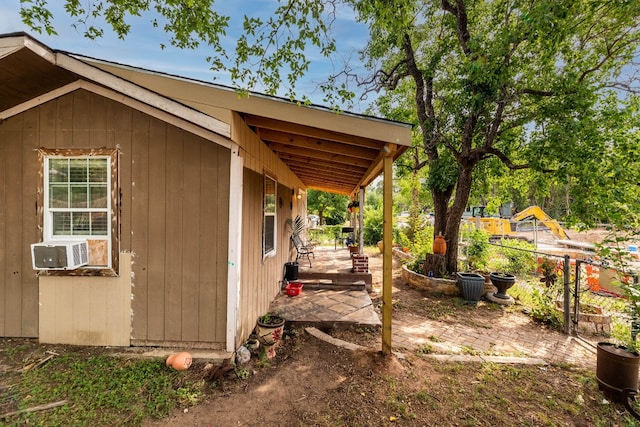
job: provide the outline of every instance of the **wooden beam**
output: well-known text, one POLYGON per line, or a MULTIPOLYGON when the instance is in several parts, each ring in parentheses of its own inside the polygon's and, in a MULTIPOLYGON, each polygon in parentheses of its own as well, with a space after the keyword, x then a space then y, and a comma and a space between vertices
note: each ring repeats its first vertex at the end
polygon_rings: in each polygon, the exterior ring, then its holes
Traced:
POLYGON ((355 174, 351 171, 343 169, 344 170, 328 170, 318 168, 310 170, 308 166, 298 166, 288 163, 289 168, 297 175, 302 175, 321 178, 324 179, 353 182, 355 185, 359 180, 359 174, 355 174))
POLYGON ((334 173, 347 172, 355 176, 361 176, 366 172, 367 168, 360 167, 352 165, 347 168, 340 164, 333 162, 329 162, 317 160, 303 160, 294 156, 284 156, 280 158, 291 167, 293 166, 308 169, 306 168, 312 167, 315 171, 320 169, 334 173))
POLYGON ((303 158, 318 159, 348 165, 354 165, 362 167, 368 167, 372 161, 354 157, 350 157, 345 153, 331 153, 296 147, 294 146, 275 143, 269 143, 268 145, 270 149, 280 156, 280 154, 288 154, 303 158))
POLYGON ((305 185, 313 185, 311 184, 319 185, 323 185, 323 184, 340 187, 344 187, 353 188, 353 186, 357 184, 355 181, 351 181, 331 179, 316 177, 312 175, 306 175, 302 176, 298 176, 305 185))
POLYGON ((245 116, 246 125, 264 129, 268 129, 310 137, 330 141, 346 144, 351 144, 361 147, 365 147, 373 149, 380 150, 381 142, 376 140, 361 137, 312 127, 269 118, 251 115, 245 116))
POLYGON ((317 138, 313 138, 285 132, 266 129, 260 129, 259 134, 260 138, 269 143, 277 143, 318 151, 329 153, 338 153, 346 155, 350 157, 372 160, 376 158, 379 148, 374 149, 355 145, 349 145, 342 143, 338 143, 317 138))
POLYGON ((330 182, 319 180, 315 181, 309 180, 302 180, 303 184, 308 188, 313 188, 317 189, 320 188, 327 189, 331 189, 330 193, 331 192, 338 192, 341 194, 349 194, 354 188, 348 183, 342 183, 330 182))
POLYGON ((323 185, 308 185, 307 187, 308 189, 312 189, 344 195, 348 195, 352 192, 352 188, 350 187, 342 189, 338 188, 331 187, 323 185))

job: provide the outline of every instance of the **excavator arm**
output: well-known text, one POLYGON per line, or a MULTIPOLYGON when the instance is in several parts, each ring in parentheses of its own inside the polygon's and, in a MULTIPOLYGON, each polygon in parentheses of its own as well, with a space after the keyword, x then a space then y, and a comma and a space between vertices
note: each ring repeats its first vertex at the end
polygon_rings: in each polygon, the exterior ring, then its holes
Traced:
POLYGON ((557 221, 553 219, 541 210, 541 208, 537 206, 531 206, 512 216, 511 221, 514 222, 521 221, 525 219, 530 217, 534 217, 542 223, 551 230, 556 237, 561 240, 569 240, 569 238, 564 230, 557 221))

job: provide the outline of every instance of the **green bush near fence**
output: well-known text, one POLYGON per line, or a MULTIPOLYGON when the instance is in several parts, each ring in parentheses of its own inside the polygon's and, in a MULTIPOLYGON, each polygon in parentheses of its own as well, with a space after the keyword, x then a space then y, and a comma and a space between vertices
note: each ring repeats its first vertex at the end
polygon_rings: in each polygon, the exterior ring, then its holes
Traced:
POLYGON ((512 239, 502 239, 500 244, 507 247, 501 247, 502 253, 506 260, 505 271, 514 274, 519 274, 530 273, 535 271, 537 264, 536 257, 534 252, 536 248, 533 244, 524 241, 512 239))

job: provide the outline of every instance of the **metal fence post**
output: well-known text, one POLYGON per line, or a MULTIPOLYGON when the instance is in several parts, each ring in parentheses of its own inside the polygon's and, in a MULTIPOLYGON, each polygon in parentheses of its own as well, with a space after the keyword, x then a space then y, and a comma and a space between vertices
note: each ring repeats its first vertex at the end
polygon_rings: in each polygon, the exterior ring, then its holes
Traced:
POLYGON ((563 301, 564 305, 564 333, 568 335, 570 332, 570 296, 571 292, 570 287, 570 256, 565 254, 564 259, 563 269, 564 285, 564 297, 563 301))

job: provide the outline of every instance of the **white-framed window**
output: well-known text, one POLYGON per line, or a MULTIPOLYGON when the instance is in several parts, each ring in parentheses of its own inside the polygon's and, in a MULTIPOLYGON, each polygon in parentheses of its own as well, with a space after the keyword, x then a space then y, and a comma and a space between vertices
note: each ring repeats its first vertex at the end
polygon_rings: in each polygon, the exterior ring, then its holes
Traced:
POLYGON ((42 213, 42 239, 49 242, 62 241, 87 240, 89 249, 89 263, 86 268, 92 270, 102 270, 101 275, 110 275, 117 274, 117 255, 114 255, 114 241, 118 240, 114 234, 118 224, 114 219, 117 189, 116 169, 117 161, 117 150, 109 149, 85 150, 78 149, 62 150, 49 150, 41 149, 41 163, 43 170, 42 213))
POLYGON ((277 184, 276 180, 267 175, 264 175, 263 196, 263 257, 275 255, 276 251, 276 233, 277 229, 276 212, 276 192, 277 184))

